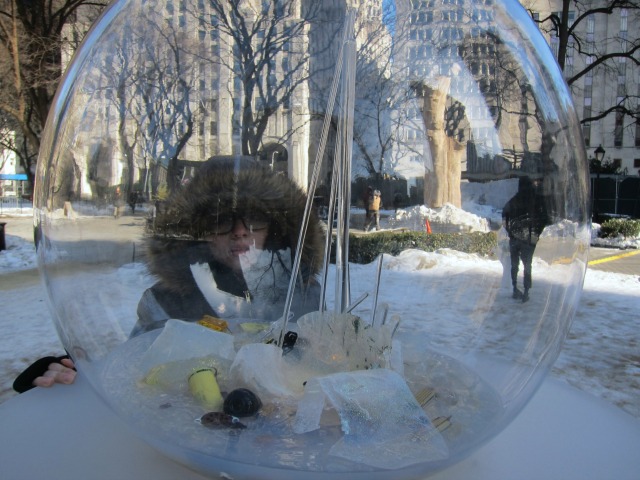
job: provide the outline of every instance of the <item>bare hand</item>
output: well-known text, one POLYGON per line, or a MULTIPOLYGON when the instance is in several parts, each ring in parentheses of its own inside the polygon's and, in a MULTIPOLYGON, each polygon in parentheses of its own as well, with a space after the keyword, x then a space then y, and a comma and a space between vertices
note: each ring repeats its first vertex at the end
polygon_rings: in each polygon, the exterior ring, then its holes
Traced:
POLYGON ((76 373, 72 359, 64 358, 58 363, 51 363, 44 375, 36 378, 33 382, 33 386, 50 387, 56 383, 67 384, 71 384, 75 381, 76 373))

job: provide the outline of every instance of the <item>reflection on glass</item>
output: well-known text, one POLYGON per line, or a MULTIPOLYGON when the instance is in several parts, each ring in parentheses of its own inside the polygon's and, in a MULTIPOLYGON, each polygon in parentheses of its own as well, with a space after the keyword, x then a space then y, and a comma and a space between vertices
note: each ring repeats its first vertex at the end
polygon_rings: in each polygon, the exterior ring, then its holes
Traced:
POLYGON ((68 69, 43 139, 37 176, 36 235, 40 263, 63 344, 103 398, 144 438, 165 453, 204 472, 270 478, 328 477, 407 478, 423 475, 460 460, 504 428, 523 407, 554 362, 576 308, 586 264, 589 237, 585 156, 576 117, 557 67, 533 23, 519 4, 511 0, 409 1, 265 1, 169 0, 161 2, 115 1, 89 35, 68 69))

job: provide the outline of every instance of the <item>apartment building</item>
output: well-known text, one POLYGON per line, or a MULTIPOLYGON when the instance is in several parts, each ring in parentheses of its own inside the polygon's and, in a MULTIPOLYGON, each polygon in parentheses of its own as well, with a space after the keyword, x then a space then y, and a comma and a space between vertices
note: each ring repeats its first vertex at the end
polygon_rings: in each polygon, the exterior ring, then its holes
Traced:
MULTIPOLYGON (((137 20, 112 26, 111 45, 95 45, 93 76, 83 86, 84 105, 73 112, 81 117, 82 130, 71 152, 76 170, 86 172, 79 191, 92 192, 91 178, 106 177, 110 185, 130 184, 149 192, 168 178, 183 177, 191 164, 215 156, 237 154, 252 155, 306 187, 319 151, 346 15, 350 9, 357 12, 353 35, 357 50, 354 149, 355 175, 380 174, 418 178, 433 165, 433 156, 425 142, 424 93, 421 82, 426 78, 449 77, 449 95, 446 112, 447 134, 466 148, 460 159, 461 176, 499 174, 508 168, 534 163, 540 154, 543 132, 533 119, 536 108, 525 84, 507 93, 505 73, 517 60, 490 32, 500 26, 493 0, 398 0, 392 3, 369 0, 283 0, 276 2, 257 0, 240 1, 235 12, 224 3, 199 0, 165 0, 157 2, 140 2, 137 20), (518 114, 501 114, 498 109, 506 94, 519 98, 518 114), (385 100, 387 109, 373 107, 375 100, 385 100), (398 101, 396 91, 414 92, 398 101), (147 15, 149 22, 138 21, 147 15)), ((572 82, 571 89, 579 117, 586 118, 638 90, 638 68, 621 58, 614 69, 598 68, 572 82)), ((588 154, 602 144, 607 157, 632 174, 640 168, 640 127, 619 113, 583 125, 582 131, 588 154)), ((626 40, 638 37, 637 27, 623 9, 617 14, 597 16, 584 22, 585 54, 569 49, 564 74, 567 79, 590 62, 589 52, 602 48, 614 49, 626 40), (601 45, 600 38, 617 39, 601 45)), ((328 182, 336 143, 338 115, 329 111, 330 125, 320 183, 328 182)), ((541 20, 560 6, 549 2, 537 2, 527 6, 535 20, 541 20)), ((552 49, 558 44, 553 32, 545 34, 552 49)))
MULTIPOLYGON (((604 65, 588 70, 589 66, 599 57, 618 54, 628 50, 640 37, 640 24, 635 11, 627 8, 619 8, 610 13, 593 13, 581 19, 585 12, 611 3, 595 0, 581 5, 579 11, 572 2, 568 13, 569 26, 580 20, 575 27, 576 38, 569 41, 565 62, 564 77, 568 80, 576 109, 581 119, 597 117, 603 112, 616 105, 626 105, 639 110, 638 98, 640 94, 640 67, 632 59, 621 56, 616 57, 604 65), (585 74, 577 78, 573 76, 587 69, 585 74)), ((621 111, 613 112, 582 125, 585 146, 590 157, 594 157, 594 150, 601 145, 605 150, 605 160, 619 165, 621 170, 630 175, 640 174, 640 123, 621 111)), ((558 0, 538 0, 523 4, 530 9, 536 21, 542 21, 554 13, 558 15, 562 10, 562 2, 558 0)), ((543 22, 541 28, 554 54, 558 55, 558 33, 549 27, 549 22, 543 22)))

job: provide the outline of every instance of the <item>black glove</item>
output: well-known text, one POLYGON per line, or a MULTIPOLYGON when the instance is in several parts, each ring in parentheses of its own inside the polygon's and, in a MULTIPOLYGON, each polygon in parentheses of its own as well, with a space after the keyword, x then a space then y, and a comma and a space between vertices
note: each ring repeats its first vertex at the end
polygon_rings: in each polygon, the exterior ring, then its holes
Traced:
POLYGON ((59 356, 60 357, 49 356, 41 358, 32 364, 16 378, 13 384, 13 389, 19 393, 23 393, 33 388, 34 388, 33 381, 38 377, 43 376, 48 369, 51 363, 61 363, 61 360, 71 358, 67 355, 59 356))

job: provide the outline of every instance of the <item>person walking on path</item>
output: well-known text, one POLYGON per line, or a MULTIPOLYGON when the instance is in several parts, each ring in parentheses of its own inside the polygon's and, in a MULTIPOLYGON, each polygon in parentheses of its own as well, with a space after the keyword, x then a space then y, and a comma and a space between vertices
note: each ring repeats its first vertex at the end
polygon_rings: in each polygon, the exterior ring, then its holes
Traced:
POLYGON ((381 192, 379 190, 375 190, 369 200, 367 211, 366 221, 365 226, 365 231, 369 231, 373 222, 375 221, 376 230, 380 230, 380 215, 379 211, 382 206, 381 192))
POLYGON ((509 237, 510 262, 511 278, 513 289, 513 298, 525 302, 529 300, 529 291, 532 286, 532 261, 535 249, 540 236, 545 227, 551 223, 544 199, 540 191, 541 178, 533 180, 528 177, 521 177, 518 191, 504 206, 502 215, 503 225, 509 237), (517 283, 520 260, 523 265, 523 292, 518 288, 517 283))

